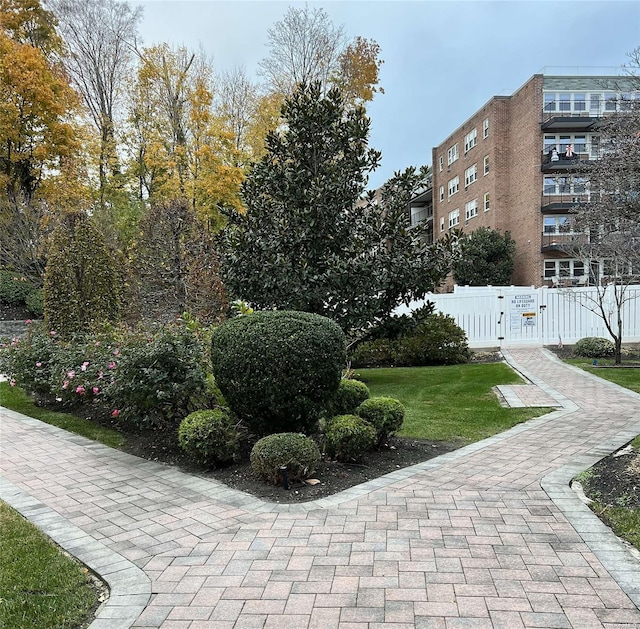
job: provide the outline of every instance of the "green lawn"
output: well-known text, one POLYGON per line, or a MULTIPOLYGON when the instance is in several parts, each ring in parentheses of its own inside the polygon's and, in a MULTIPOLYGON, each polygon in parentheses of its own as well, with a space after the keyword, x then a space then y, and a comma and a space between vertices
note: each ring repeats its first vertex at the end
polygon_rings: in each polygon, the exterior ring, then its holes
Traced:
POLYGON ((81 625, 97 600, 97 593, 90 583, 86 569, 63 553, 41 532, 4 503, 0 502, 0 628, 5 629, 70 629, 81 625))
POLYGON ((406 415, 401 435, 432 440, 474 442, 503 431, 519 423, 544 414, 552 410, 536 408, 510 409, 501 407, 491 387, 500 384, 524 384, 519 376, 504 363, 491 363, 433 367, 363 369, 356 370, 356 378, 366 382, 373 396, 390 396, 398 399, 406 406, 406 415))
POLYGON ((124 437, 114 430, 102 427, 88 420, 64 413, 56 412, 37 406, 29 396, 19 387, 11 387, 8 382, 0 382, 0 405, 15 411, 96 441, 115 448, 120 447, 124 442, 124 437))
MULTIPOLYGON (((640 368, 624 368, 606 369, 594 367, 591 359, 581 358, 574 358, 570 359, 564 359, 567 363, 578 367, 597 376, 615 383, 639 393, 640 393, 640 368)), ((600 365, 613 364, 613 360, 597 360, 600 365)))

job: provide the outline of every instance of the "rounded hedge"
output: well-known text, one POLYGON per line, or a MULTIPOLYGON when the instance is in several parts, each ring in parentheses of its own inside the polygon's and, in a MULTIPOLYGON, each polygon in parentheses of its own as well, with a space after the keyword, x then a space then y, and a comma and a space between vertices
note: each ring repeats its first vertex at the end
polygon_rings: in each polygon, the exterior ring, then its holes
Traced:
POLYGON ((366 420, 376 429, 378 444, 382 443, 390 436, 396 434, 401 427, 404 419, 405 409, 401 402, 395 398, 387 397, 374 397, 364 401, 356 410, 356 414, 366 420))
POLYGON ((311 438, 299 433, 276 433, 265 437, 256 442, 250 454, 250 461, 252 469, 258 476, 274 484, 278 483, 281 475, 280 468, 286 466, 289 479, 293 481, 303 480, 314 472, 321 458, 320 452, 316 443, 311 438))
POLYGON ((8 304, 18 304, 23 303, 31 291, 35 288, 31 282, 26 278, 18 273, 15 273, 1 268, 0 273, 0 302, 8 304))
POLYGON ((603 358, 613 356, 615 352, 615 346, 613 342, 607 338, 597 337, 586 337, 581 339, 575 344, 573 352, 576 356, 591 358, 603 358))
POLYGON ((365 453, 375 445, 377 438, 376 430, 369 422, 356 415, 347 414, 334 417, 329 422, 326 428, 325 439, 325 448, 328 454, 340 461, 360 461, 365 453))
POLYGON ((332 401, 331 408, 334 415, 352 414, 360 404, 370 397, 370 392, 366 384, 357 380, 349 379, 342 379, 332 401))
POLYGON ((178 437, 181 448, 199 463, 208 466, 215 466, 232 461, 236 455, 238 450, 239 436, 229 412, 223 409, 213 409, 197 411, 188 415, 180 424, 178 432, 178 437))
POLYGON ((339 326, 329 319, 315 314, 291 311, 265 311, 230 319, 212 332, 212 360, 214 377, 230 408, 241 418, 254 433, 261 435, 277 432, 310 432, 338 388, 346 356, 344 335, 339 326))
POLYGON ((25 304, 28 310, 31 314, 35 316, 40 317, 44 314, 44 292, 42 288, 31 291, 28 295, 25 300, 25 304))

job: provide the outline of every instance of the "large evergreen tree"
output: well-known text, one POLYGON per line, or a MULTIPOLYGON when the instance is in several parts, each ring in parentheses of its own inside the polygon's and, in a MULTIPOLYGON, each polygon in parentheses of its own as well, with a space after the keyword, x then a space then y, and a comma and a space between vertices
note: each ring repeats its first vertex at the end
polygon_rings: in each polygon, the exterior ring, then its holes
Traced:
POLYGON ((514 268, 515 242, 507 231, 503 234, 498 231, 486 227, 482 227, 463 237, 458 241, 458 251, 453 267, 453 275, 456 282, 461 285, 480 286, 502 286, 509 285, 514 268))
POLYGON ((439 283, 446 271, 446 256, 439 246, 426 246, 422 227, 409 229, 407 206, 410 199, 426 182, 427 169, 411 169, 395 175, 377 195, 364 193, 369 174, 379 165, 380 153, 367 147, 370 123, 362 108, 347 106, 341 93, 334 88, 323 97, 320 84, 301 85, 283 105, 283 127, 267 136, 267 153, 250 171, 241 189, 247 214, 233 216, 223 235, 225 248, 224 273, 229 291, 259 307, 309 311, 335 319, 346 332, 360 330, 387 317, 400 302, 421 297, 439 283))

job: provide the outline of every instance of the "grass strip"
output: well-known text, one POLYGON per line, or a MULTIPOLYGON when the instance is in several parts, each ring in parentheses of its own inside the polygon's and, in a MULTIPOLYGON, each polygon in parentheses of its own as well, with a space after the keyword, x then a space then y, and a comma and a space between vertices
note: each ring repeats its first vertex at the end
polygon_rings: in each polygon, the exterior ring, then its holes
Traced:
MULTIPOLYGON (((579 358, 571 358, 569 359, 564 359, 564 362, 578 367, 599 377, 615 383, 636 392, 640 393, 640 368, 605 368, 594 366, 591 359, 579 358)), ((604 365, 614 365, 613 360, 603 360, 599 359, 597 364, 604 365)))
POLYGON ((515 425, 550 412, 551 408, 503 408, 491 388, 500 384, 523 384, 521 378, 505 363, 488 363, 433 367, 362 369, 356 370, 356 377, 367 384, 373 396, 389 396, 397 398, 405 405, 406 414, 401 436, 438 441, 459 441, 466 444, 480 440, 508 429, 515 425))
POLYGON ((88 614, 97 602, 97 592, 90 582, 88 570, 65 554, 40 531, 7 505, 0 501, 0 626, 4 629, 72 629, 82 625, 88 614))
POLYGON ((125 438, 115 430, 100 426, 89 420, 80 418, 70 414, 53 411, 37 406, 31 398, 19 387, 11 387, 8 382, 0 382, 0 405, 20 413, 85 437, 111 447, 118 448, 123 445, 125 438))

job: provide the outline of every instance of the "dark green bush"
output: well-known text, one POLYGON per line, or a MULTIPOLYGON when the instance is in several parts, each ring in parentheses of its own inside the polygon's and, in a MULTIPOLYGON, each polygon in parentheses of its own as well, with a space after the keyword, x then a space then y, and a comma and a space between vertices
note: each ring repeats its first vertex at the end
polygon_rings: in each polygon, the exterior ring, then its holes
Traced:
POLYGON ((43 316, 44 312, 44 289, 35 289, 30 292, 27 296, 25 300, 25 304, 29 313, 39 318, 43 316))
POLYGON ((281 474, 280 467, 286 466, 289 479, 294 481, 303 480, 315 471, 321 457, 318 447, 312 439, 300 433, 276 433, 265 437, 256 442, 251 452, 250 457, 251 466, 255 474, 271 483, 278 483, 281 474))
POLYGON ((217 466, 232 461, 238 452, 239 434, 229 413, 226 409, 213 409, 196 411, 187 416, 180 424, 178 432, 179 441, 181 448, 200 464, 207 466, 217 466))
POLYGON ((230 407, 257 434, 293 431, 310 432, 338 387, 345 358, 345 343, 342 331, 335 323, 324 317, 309 313, 285 311, 264 311, 231 319, 214 330, 212 336, 212 362, 215 379, 230 407))
POLYGON ((325 434, 325 449, 328 454, 340 461, 360 461, 366 452, 372 449, 376 442, 376 430, 371 424, 359 416, 347 414, 334 417, 328 423, 325 434))
POLYGON ((352 414, 359 405, 364 401, 369 398, 370 394, 368 387, 362 382, 351 379, 341 379, 339 387, 331 403, 331 412, 335 415, 352 414))
POLYGON ((97 323, 117 321, 120 313, 120 287, 112 256, 108 250, 101 234, 88 216, 82 212, 70 212, 65 215, 54 232, 44 278, 44 305, 45 319, 50 330, 55 330, 59 336, 68 337, 88 329, 97 323))
POLYGON ((354 367, 447 365, 468 362, 470 353, 465 332, 457 325, 452 317, 438 313, 427 317, 415 328, 415 333, 395 339, 379 339, 361 343, 353 352, 351 358, 354 367))
POLYGON ((122 417, 137 425, 149 424, 155 427, 178 421, 201 406, 195 402, 195 398, 207 390, 206 374, 202 364, 203 349, 196 335, 184 326, 169 325, 157 330, 151 338, 142 333, 129 339, 126 345, 121 348, 115 363, 113 381, 107 393, 115 406, 123 413, 122 417))
POLYGON ((573 352, 576 356, 591 358, 606 358, 614 355, 615 351, 615 346, 613 342, 607 338, 597 337, 586 337, 581 339, 575 344, 573 352))
POLYGON ((356 414, 370 423, 376 429, 378 445, 383 444, 387 438, 397 433, 401 428, 404 418, 405 411, 404 407, 400 401, 394 398, 388 397, 375 397, 365 400, 356 410, 356 414))
POLYGON ((0 302, 13 305, 23 303, 27 297, 35 288, 33 284, 26 278, 9 270, 0 270, 0 302))

